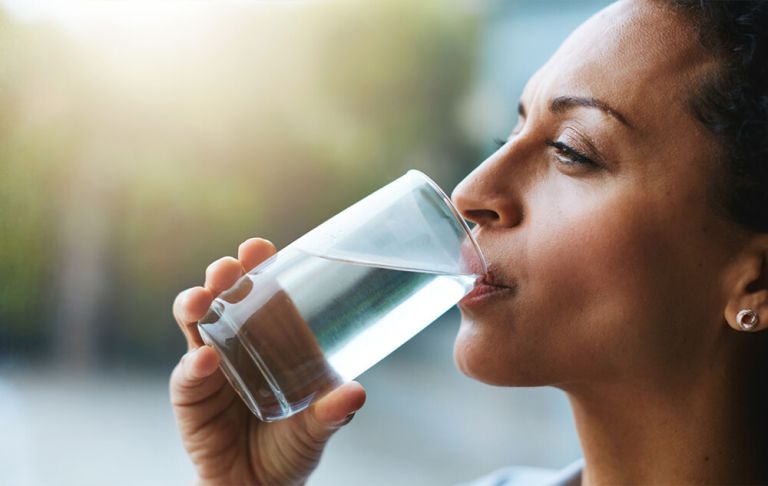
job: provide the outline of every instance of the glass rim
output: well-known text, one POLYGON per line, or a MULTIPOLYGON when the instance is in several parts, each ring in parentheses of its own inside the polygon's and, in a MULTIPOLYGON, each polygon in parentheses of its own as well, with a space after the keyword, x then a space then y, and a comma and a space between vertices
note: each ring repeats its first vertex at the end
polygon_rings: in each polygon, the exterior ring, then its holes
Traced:
POLYGON ((448 207, 452 213, 456 221, 458 221, 472 245, 475 252, 479 257, 480 263, 482 267, 482 275, 488 274, 488 265, 484 256, 466 221, 455 206, 450 198, 440 186, 435 181, 422 171, 415 169, 409 169, 406 174, 410 174, 415 175, 424 181, 438 194, 448 207))

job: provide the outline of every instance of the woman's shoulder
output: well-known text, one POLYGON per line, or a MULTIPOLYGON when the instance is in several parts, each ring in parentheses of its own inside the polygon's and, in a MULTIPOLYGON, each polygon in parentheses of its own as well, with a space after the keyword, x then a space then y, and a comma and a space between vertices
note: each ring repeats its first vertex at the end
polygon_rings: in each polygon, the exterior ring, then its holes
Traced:
POLYGON ((532 467, 516 466, 503 468, 462 486, 579 486, 581 483, 581 479, 584 462, 580 459, 560 470, 532 467))

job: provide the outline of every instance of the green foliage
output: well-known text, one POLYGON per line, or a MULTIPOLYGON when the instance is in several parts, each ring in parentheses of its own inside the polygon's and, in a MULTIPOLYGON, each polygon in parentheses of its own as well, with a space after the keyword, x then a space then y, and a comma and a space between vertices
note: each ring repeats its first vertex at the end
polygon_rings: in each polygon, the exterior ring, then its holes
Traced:
POLYGON ((72 262, 93 261, 99 279, 74 290, 99 299, 90 336, 71 336, 95 342, 102 357, 119 362, 138 360, 172 362, 181 348, 182 337, 171 320, 170 305, 178 290, 201 283, 206 264, 224 254, 234 255, 239 242, 250 236, 264 236, 281 246, 410 167, 421 168, 448 185, 459 180, 462 158, 472 151, 459 129, 455 113, 472 76, 476 20, 456 2, 391 0, 384 2, 309 2, 303 7, 223 7, 196 28, 176 32, 184 22, 161 24, 161 35, 145 36, 143 29, 119 29, 99 42, 66 34, 41 25, 15 26, 0 17, 0 189, 0 351, 24 352, 19 346, 25 338, 48 343, 52 326, 69 325, 55 319, 68 293, 60 291, 72 262))

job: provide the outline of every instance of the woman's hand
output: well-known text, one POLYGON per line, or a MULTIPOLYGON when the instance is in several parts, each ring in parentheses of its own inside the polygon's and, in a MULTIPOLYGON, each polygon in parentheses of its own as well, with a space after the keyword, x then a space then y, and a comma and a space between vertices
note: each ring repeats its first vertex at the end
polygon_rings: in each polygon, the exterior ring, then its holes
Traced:
POLYGON ((207 267, 204 286, 187 289, 178 295, 173 306, 173 313, 187 340, 188 351, 173 370, 170 381, 170 395, 177 424, 185 447, 203 484, 253 484, 286 485, 303 483, 316 466, 327 441, 334 432, 347 423, 365 401, 365 390, 356 382, 348 383, 328 394, 308 409, 288 419, 272 423, 261 422, 249 410, 234 391, 218 368, 218 356, 212 348, 203 344, 196 323, 207 311, 215 296, 227 289, 242 275, 276 252, 275 247, 265 239, 251 238, 239 246, 238 258, 222 257, 207 267))

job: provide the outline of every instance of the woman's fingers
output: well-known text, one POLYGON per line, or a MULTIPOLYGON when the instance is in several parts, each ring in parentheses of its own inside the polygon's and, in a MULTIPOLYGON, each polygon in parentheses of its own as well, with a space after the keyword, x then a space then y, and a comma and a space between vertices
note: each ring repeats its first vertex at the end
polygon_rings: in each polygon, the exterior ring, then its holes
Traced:
POLYGON ((193 349, 203 344, 196 324, 207 312, 215 297, 223 291, 231 287, 244 272, 242 266, 238 260, 232 257, 224 257, 215 261, 208 266, 205 273, 205 287, 194 287, 186 290, 177 295, 173 305, 173 313, 177 323, 182 330, 187 340, 188 349, 193 349))
POLYGON ((175 319, 185 336, 189 350, 193 349, 203 344, 197 328, 197 321, 201 319, 207 312, 213 300, 214 296, 210 290, 204 287, 197 286, 186 290, 178 294, 173 305, 173 312, 175 319))
POLYGON ((198 356, 194 350, 204 344, 200 336, 197 323, 208 311, 215 297, 232 286, 243 274, 274 254, 276 250, 272 243, 261 238, 252 238, 242 243, 238 249, 238 259, 229 256, 220 258, 212 263, 206 268, 204 286, 193 287, 178 294, 173 304, 173 312, 175 319, 185 336, 190 352, 182 360, 174 372, 177 382, 179 376, 188 378, 185 383, 189 382, 200 373, 211 372, 202 377, 208 376, 215 371, 218 364, 218 358, 212 368, 207 367, 216 355, 214 350, 207 347, 198 356), (188 367, 182 365, 189 362, 188 367))
POLYGON ((173 308, 173 313, 177 323, 186 337, 189 349, 193 349, 203 344, 197 328, 197 323, 206 313, 215 297, 232 286, 243 274, 274 254, 276 250, 272 243, 262 238, 251 238, 242 243, 238 249, 239 260, 229 256, 220 258, 212 263, 206 268, 204 287, 194 287, 181 292, 174 301, 173 308))
POLYGON ((185 354, 172 372, 170 384, 171 401, 174 406, 184 406, 197 404, 213 395, 221 389, 225 382, 224 376, 219 373, 215 375, 219 362, 219 357, 213 349, 204 345, 192 350, 185 354))
POLYGON ((260 238, 250 238, 242 243, 238 249, 238 258, 245 271, 249 271, 256 266, 276 253, 277 250, 273 244, 267 240, 260 238))
POLYGON ((209 265, 205 272, 205 288, 209 289, 215 297, 232 286, 244 273, 243 267, 239 260, 229 256, 218 259, 209 265))

